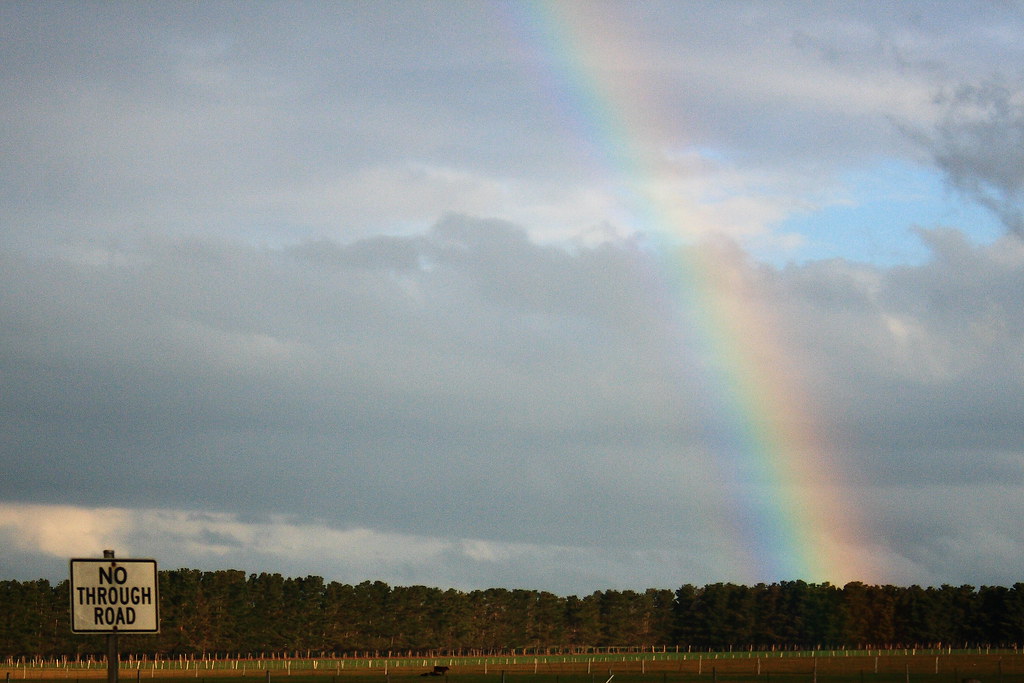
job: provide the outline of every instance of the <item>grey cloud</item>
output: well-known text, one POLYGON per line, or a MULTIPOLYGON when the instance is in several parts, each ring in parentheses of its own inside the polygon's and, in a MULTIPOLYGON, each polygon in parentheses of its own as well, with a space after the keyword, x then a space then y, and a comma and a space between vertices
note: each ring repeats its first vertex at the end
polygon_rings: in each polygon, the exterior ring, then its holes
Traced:
POLYGON ((840 262, 822 262, 791 270, 778 280, 780 302, 798 336, 788 340, 811 367, 807 372, 823 410, 840 433, 846 434, 846 447, 861 460, 868 479, 908 482, 956 479, 1021 480, 1020 462, 1005 454, 1016 453, 1019 439, 1017 397, 1024 386, 1024 364, 1020 363, 1024 325, 1018 302, 1024 294, 1024 244, 1011 235, 990 246, 972 246, 954 231, 920 232, 933 254, 932 260, 921 266, 886 269, 840 262))
MULTIPOLYGON (((646 337, 662 334, 636 284, 639 256, 633 248, 586 250, 577 255, 532 244, 513 226, 452 217, 423 237, 369 240, 345 246, 320 242, 291 250, 260 250, 218 242, 147 243, 96 263, 69 260, 9 258, 4 318, 12 322, 4 334, 5 463, 24 475, 4 493, 25 500, 68 500, 91 505, 112 497, 123 503, 206 501, 215 508, 318 511, 325 500, 338 499, 337 518, 419 520, 418 525, 476 525, 478 535, 494 535, 511 509, 535 509, 530 492, 514 484, 548 472, 612 490, 616 469, 588 472, 589 448, 612 448, 614 461, 638 445, 649 449, 695 427, 671 415, 678 402, 646 337), (423 491, 456 490, 464 516, 455 520, 423 491), (55 471, 52 453, 66 453, 55 471), (506 497, 496 507, 493 486, 506 497)), ((548 520, 540 513, 526 528, 536 535, 548 520)), ((578 501, 598 519, 603 516, 597 502, 578 501)))
MULTIPOLYGON (((567 97, 555 54, 546 54, 542 35, 531 34, 532 10, 515 4, 426 3, 396 11, 391 4, 248 8, 241 14, 235 4, 197 7, 172 3, 152 7, 92 8, 89 13, 25 4, 4 7, 0 158, 3 240, 14 245, 140 232, 183 235, 206 232, 263 237, 290 243, 332 234, 344 224, 348 237, 395 229, 375 211, 351 199, 323 208, 313 199, 363 173, 413 162, 460 170, 501 183, 532 183, 559 197, 600 184, 602 145, 613 144, 592 126, 598 113, 567 97)), ((803 4, 682 11, 676 3, 647 3, 635 13, 613 3, 593 11, 600 17, 624 17, 617 68, 594 66, 599 77, 626 88, 649 84, 641 127, 657 126, 665 150, 707 149, 767 174, 796 172, 819 188, 841 160, 868 163, 893 150, 914 151, 891 118, 919 127, 931 118, 932 107, 905 92, 931 92, 941 75, 975 80, 989 76, 988 64, 1018 62, 1018 41, 1000 38, 1018 33, 1013 15, 985 3, 936 15, 927 4, 819 8, 803 4), (807 44, 837 44, 839 52, 825 61, 819 52, 792 45, 794 32, 807 44), (970 40, 962 40, 964 15, 970 15, 970 40), (941 61, 943 73, 917 65, 941 61), (957 61, 947 59, 955 42, 957 61)), ((445 193, 427 201, 426 215, 402 216, 420 230, 458 200, 445 193)))
MULTIPOLYGON (((849 478, 847 493, 891 557, 938 579, 955 562, 986 577, 1020 538, 1002 519, 990 558, 968 558, 967 543, 999 509, 973 506, 1000 484, 1019 486, 1024 345, 1020 83, 991 76, 994 66, 1020 62, 1020 18, 1014 9, 978 2, 936 13, 929 3, 838 5, 752 3, 681 11, 678 3, 580 4, 579 16, 613 47, 586 64, 652 161, 650 190, 687 194, 687 182, 725 185, 661 206, 685 224, 691 211, 780 193, 786 207, 827 204, 836 176, 920 157, 921 143, 958 191, 997 212, 1009 233, 991 245, 976 244, 974 226, 916 231, 931 256, 922 264, 883 268, 838 258, 779 268, 757 263, 736 244, 690 244, 671 255, 643 235, 587 246, 550 243, 612 216, 630 170, 603 156, 618 142, 581 99, 526 4, 436 3, 327 6, 150 5, 82 8, 26 3, 0 4, 0 361, 0 494, 6 500, 220 511, 248 520, 271 514, 429 537, 573 547, 581 564, 604 555, 608 577, 645 557, 664 569, 689 552, 694 572, 735 565, 720 523, 742 515, 736 491, 755 487, 721 443, 737 416, 693 325, 706 310, 689 310, 668 281, 689 263, 726 273, 714 291, 771 326, 757 361, 786 369, 849 478), (660 560, 652 550, 666 538, 683 539, 660 560), (955 525, 935 503, 963 510, 955 525), (517 218, 524 225, 448 212, 517 218), (927 97, 949 81, 968 84, 927 97)), ((499 569, 438 560, 431 576, 555 578, 539 549, 536 558, 499 569)), ((851 253, 846 229, 819 225, 798 238, 831 240, 839 255, 851 253)), ((1022 512, 1005 496, 1007 519, 1022 512)))
POLYGON ((292 249, 293 253, 316 263, 328 265, 359 267, 371 270, 380 270, 411 271, 419 268, 425 255, 415 240, 385 236, 369 237, 347 245, 341 245, 336 242, 324 239, 299 245, 292 249))
MULTIPOLYGON (((701 539, 701 529, 734 515, 726 489, 735 476, 712 438, 721 421, 709 386, 665 305, 664 276, 652 254, 628 242, 571 251, 534 244, 518 226, 451 215, 424 235, 264 249, 223 241, 143 241, 130 247, 72 250, 64 257, 4 256, 0 366, 4 479, 0 491, 9 500, 283 514, 396 532, 588 547, 643 548, 654 536, 701 539)), ((935 257, 924 266, 884 268, 834 261, 777 269, 747 261, 741 252, 716 251, 719 267, 734 269, 750 305, 767 313, 793 366, 853 483, 893 488, 947 485, 956 500, 981 486, 1021 481, 1021 424, 1015 411, 1024 381, 1020 307, 1024 246, 1013 236, 987 248, 969 244, 954 232, 922 232, 935 257)), ((931 512, 901 511, 907 525, 929 523, 931 512)), ((891 529, 880 509, 868 507, 869 525, 891 529)))
POLYGON ((953 186, 994 211, 1008 228, 1019 236, 1024 236, 1024 111, 1022 83, 1014 79, 994 78, 980 83, 962 85, 942 95, 939 101, 944 111, 930 144, 937 164, 945 170, 953 186))

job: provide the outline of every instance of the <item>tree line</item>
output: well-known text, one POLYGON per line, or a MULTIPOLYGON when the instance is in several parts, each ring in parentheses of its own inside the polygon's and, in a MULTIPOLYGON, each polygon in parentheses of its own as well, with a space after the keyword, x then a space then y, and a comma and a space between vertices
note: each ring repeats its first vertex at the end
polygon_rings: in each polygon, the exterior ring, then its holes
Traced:
MULTIPOLYGON (((901 587, 854 582, 841 586, 794 581, 748 586, 724 583, 666 589, 596 591, 590 595, 561 597, 545 591, 496 588, 466 591, 418 586, 393 586, 377 581, 353 585, 325 581, 320 577, 287 578, 279 574, 181 569, 159 572, 161 632, 156 635, 121 636, 121 652, 152 656, 386 656, 580 651, 615 646, 667 646, 693 650, 918 647, 1014 646, 1024 642, 1024 582, 1011 587, 981 586, 901 587)), ((86 656, 106 651, 103 636, 71 634, 68 581, 0 581, 0 657, 86 656)))

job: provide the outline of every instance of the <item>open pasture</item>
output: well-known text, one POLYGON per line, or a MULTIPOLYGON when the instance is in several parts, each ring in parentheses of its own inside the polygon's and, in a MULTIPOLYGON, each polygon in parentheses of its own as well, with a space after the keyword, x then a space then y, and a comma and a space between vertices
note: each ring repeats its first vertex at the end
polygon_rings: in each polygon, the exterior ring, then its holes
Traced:
MULTIPOLYGON (((974 680, 983 683, 1024 683, 1024 654, 1013 650, 903 650, 707 653, 637 653, 625 655, 534 655, 473 657, 147 660, 121 662, 120 678, 123 683, 153 681, 214 680, 218 683, 335 683, 409 683, 433 681, 459 683, 777 683, 963 683, 974 680), (424 676, 436 666, 450 667, 443 676, 424 676)), ((99 680, 107 676, 104 662, 7 661, 0 664, 0 674, 6 683, 22 680, 62 682, 99 680)))

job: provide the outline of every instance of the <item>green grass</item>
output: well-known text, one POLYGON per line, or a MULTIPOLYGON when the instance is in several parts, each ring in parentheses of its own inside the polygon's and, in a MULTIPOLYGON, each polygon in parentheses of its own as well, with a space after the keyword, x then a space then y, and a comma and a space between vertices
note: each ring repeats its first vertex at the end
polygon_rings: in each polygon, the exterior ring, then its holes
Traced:
MULTIPOLYGON (((985 683, 1024 683, 1024 673, 1000 674, 994 671, 985 674, 952 672, 933 674, 907 673, 884 673, 880 674, 853 672, 828 674, 798 673, 772 673, 759 675, 716 671, 699 674, 662 672, 613 674, 612 683, 908 683, 961 683, 966 678, 975 678, 985 683)), ((552 674, 523 672, 465 673, 451 673, 443 677, 422 677, 411 671, 385 674, 381 672, 374 674, 333 674, 301 675, 271 674, 271 678, 278 683, 471 683, 608 683, 608 672, 585 674, 552 674)), ((203 683, 254 683, 267 676, 237 676, 220 673, 212 676, 185 676, 179 675, 139 679, 156 683, 181 683, 188 679, 203 683)), ((8 680, 12 683, 23 680, 47 683, 67 683, 80 680, 84 683, 93 683, 104 678, 94 676, 79 678, 73 676, 16 676, 12 674, 8 680)), ((120 683, 133 683, 137 676, 121 674, 120 683)))

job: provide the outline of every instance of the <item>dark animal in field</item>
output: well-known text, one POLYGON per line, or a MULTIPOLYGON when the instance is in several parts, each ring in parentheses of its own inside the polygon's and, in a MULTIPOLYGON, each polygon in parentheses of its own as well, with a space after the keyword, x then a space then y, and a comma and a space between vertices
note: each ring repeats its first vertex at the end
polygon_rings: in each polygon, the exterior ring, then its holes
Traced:
POLYGON ((445 675, 448 671, 450 667, 446 666, 434 666, 432 671, 420 674, 421 677, 428 676, 440 676, 445 675))

